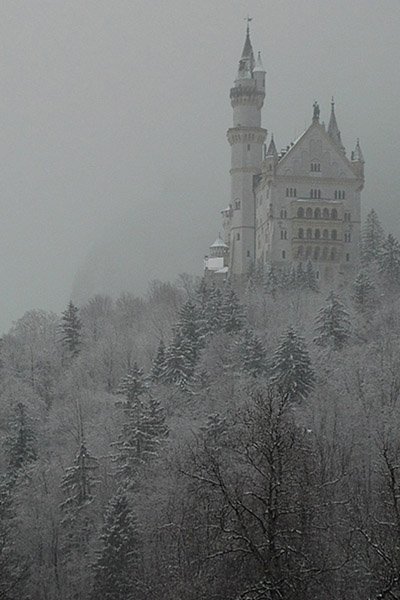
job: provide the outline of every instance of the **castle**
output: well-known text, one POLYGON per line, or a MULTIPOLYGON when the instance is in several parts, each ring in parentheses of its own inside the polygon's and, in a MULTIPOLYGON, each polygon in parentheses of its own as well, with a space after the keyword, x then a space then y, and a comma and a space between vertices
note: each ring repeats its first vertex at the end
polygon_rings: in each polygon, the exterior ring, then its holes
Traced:
POLYGON ((248 22, 245 43, 239 64, 237 77, 230 92, 231 105, 233 110, 233 127, 228 130, 227 136, 231 149, 231 203, 222 211, 224 239, 219 236, 210 248, 210 255, 205 257, 205 277, 211 279, 231 278, 240 282, 254 265, 276 264, 282 266, 311 260, 317 276, 321 281, 332 281, 353 271, 359 262, 360 226, 360 195, 364 181, 364 160, 358 139, 350 160, 346 156, 335 114, 333 98, 328 129, 320 120, 319 104, 314 103, 311 124, 299 138, 279 154, 272 135, 267 142, 267 130, 261 127, 261 111, 265 97, 265 71, 259 54, 255 61, 248 22))

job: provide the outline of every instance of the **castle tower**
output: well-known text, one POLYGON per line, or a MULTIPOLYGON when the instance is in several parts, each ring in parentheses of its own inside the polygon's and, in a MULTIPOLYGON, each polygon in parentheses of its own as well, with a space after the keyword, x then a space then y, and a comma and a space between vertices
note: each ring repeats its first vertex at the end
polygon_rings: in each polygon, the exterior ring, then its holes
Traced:
POLYGON ((243 276, 255 260, 255 213, 254 176, 260 173, 260 167, 262 160, 263 148, 267 133, 265 129, 261 128, 261 109, 263 105, 265 96, 265 70, 262 64, 260 54, 255 62, 248 23, 244 47, 239 63, 238 74, 230 93, 231 104, 233 111, 233 127, 228 130, 227 136, 231 149, 231 214, 228 230, 228 242, 230 255, 230 274, 234 277, 243 276))

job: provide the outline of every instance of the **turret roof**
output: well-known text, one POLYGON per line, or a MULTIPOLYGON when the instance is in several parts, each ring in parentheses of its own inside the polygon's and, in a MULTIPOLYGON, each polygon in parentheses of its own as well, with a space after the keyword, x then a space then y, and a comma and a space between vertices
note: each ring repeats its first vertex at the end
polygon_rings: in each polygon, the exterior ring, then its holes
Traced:
POLYGON ((219 247, 228 248, 227 244, 223 241, 219 233, 218 236, 216 240, 211 244, 210 248, 215 248, 219 247))
POLYGON ((239 60, 238 77, 240 79, 245 79, 252 78, 252 74, 254 67, 254 55, 250 37, 249 25, 247 25, 246 37, 240 61, 239 60))
POLYGON ((269 145, 266 156, 272 156, 277 157, 278 155, 275 143, 273 134, 272 134, 270 143, 269 144, 269 145))
POLYGON ((362 151, 360 146, 359 139, 357 139, 355 150, 352 152, 351 157, 352 162, 359 162, 363 163, 365 162, 362 151))
POLYGON ((258 52, 258 54, 255 66, 253 72, 266 72, 261 59, 261 52, 258 52))

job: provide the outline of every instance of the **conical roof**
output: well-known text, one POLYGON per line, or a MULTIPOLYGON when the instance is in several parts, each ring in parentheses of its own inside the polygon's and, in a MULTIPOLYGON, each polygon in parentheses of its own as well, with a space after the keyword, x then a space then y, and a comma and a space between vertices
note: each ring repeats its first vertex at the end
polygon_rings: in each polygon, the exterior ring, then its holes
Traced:
POLYGON ((227 244, 223 241, 219 233, 218 236, 215 241, 211 244, 210 248, 228 248, 227 244))
POLYGON ((341 140, 341 135, 338 126, 335 114, 334 107, 334 100, 332 97, 331 108, 331 114, 329 123, 328 128, 328 134, 334 143, 342 150, 344 150, 344 146, 341 140))
POLYGON ((254 67, 254 55, 250 37, 249 25, 247 25, 246 37, 240 61, 239 60, 238 78, 241 79, 252 78, 252 74, 254 67))
POLYGON ((352 162, 359 162, 363 163, 365 162, 362 151, 360 146, 359 139, 357 139, 355 150, 352 152, 351 157, 352 162))
POLYGON ((273 134, 272 134, 270 143, 267 151, 266 156, 272 156, 277 157, 278 155, 275 143, 273 134))
POLYGON ((261 52, 258 52, 258 54, 255 66, 253 72, 266 72, 261 59, 261 52))

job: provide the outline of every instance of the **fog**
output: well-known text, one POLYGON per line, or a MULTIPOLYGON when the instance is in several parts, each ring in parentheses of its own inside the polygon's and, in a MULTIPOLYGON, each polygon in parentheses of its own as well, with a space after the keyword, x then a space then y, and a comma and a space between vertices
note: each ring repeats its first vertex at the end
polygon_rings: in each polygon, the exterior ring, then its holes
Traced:
POLYGON ((201 274, 203 256, 220 228, 220 211, 228 204, 230 151, 225 132, 232 122, 229 97, 244 39, 246 13, 252 15, 251 34, 254 50, 260 50, 267 73, 267 96, 263 111, 263 126, 275 135, 278 149, 287 145, 310 124, 314 99, 321 104, 321 120, 328 122, 331 96, 335 97, 337 118, 348 157, 358 136, 366 161, 366 184, 362 196, 363 214, 375 207, 386 229, 399 236, 399 190, 400 70, 399 59, 400 1, 392 0, 329 0, 221 0, 217 2, 186 0, 92 0, 65 2, 50 0, 3 0, 0 5, 1 53, 1 110, 0 329, 4 331, 28 309, 39 308, 61 312, 71 297, 79 303, 95 292, 115 294, 124 289, 143 294, 150 279, 173 279, 181 272, 201 274))

